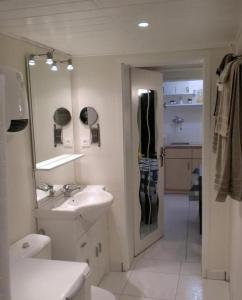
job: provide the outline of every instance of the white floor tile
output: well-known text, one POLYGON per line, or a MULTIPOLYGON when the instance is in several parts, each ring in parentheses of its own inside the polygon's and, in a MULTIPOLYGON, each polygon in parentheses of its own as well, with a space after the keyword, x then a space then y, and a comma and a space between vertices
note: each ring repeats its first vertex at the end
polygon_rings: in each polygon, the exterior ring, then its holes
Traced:
POLYGON ((99 286, 115 294, 121 294, 126 282, 128 277, 129 277, 130 272, 110 272, 110 273, 106 275, 102 281, 99 286))
POLYGON ((165 300, 174 300, 176 292, 178 281, 179 275, 171 275, 158 273, 146 272, 136 271, 132 271, 130 276, 125 287, 123 294, 126 295, 134 296, 155 298, 165 300))
POLYGON ((137 297, 124 295, 122 296, 121 296, 119 300, 159 300, 154 298, 141 297, 137 297))
POLYGON ((181 270, 181 274, 184 275, 197 275, 201 276, 201 263, 184 262, 183 264, 182 262, 181 270))
POLYGON ((144 258, 157 259, 163 260, 167 261, 180 262, 185 260, 186 251, 185 244, 180 242, 172 242, 164 241, 164 243, 160 242, 155 245, 145 252, 147 253, 144 254, 144 258))
POLYGON ((177 291, 176 300, 203 300, 203 293, 202 284, 202 280, 200 276, 194 276, 196 275, 192 276, 182 276, 180 277, 177 291))
POLYGON ((186 261, 191 262, 201 262, 201 245, 196 243, 195 243, 191 242, 193 243, 188 243, 187 248, 187 256, 186 261))
POLYGON ((160 261, 162 260, 152 259, 143 258, 138 261, 137 262, 133 268, 135 270, 137 270, 147 272, 151 272, 167 274, 179 274, 180 270, 180 263, 178 262, 160 261))
POLYGON ((176 300, 229 300, 229 290, 228 283, 222 281, 210 280, 202 280, 200 276, 181 276, 180 278, 178 287, 177 291, 176 300))

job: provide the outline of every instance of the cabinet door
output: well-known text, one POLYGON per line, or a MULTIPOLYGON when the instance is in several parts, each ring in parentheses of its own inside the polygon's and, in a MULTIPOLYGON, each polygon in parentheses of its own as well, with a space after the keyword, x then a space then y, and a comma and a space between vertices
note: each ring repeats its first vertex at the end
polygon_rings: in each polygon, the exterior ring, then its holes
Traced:
POLYGON ((87 262, 90 266, 90 257, 89 240, 87 234, 84 234, 78 242, 77 244, 76 255, 76 261, 81 262, 87 262))
POLYGON ((92 284, 96 285, 100 283, 101 280, 105 274, 108 270, 108 249, 107 226, 107 218, 105 214, 104 216, 97 221, 91 228, 88 233, 88 234, 90 241, 90 252, 92 268, 93 269, 92 276, 92 284))
POLYGON ((165 189, 168 191, 189 191, 191 187, 191 159, 166 159, 165 164, 165 189))

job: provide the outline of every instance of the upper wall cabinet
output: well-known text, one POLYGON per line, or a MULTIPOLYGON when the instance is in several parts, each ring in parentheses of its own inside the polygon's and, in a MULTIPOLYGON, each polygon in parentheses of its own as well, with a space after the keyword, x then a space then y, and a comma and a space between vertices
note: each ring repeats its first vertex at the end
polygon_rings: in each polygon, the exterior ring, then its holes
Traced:
POLYGON ((187 81, 168 81, 164 82, 163 89, 164 87, 164 95, 188 95, 190 94, 195 95, 199 93, 203 88, 203 80, 191 80, 187 81))

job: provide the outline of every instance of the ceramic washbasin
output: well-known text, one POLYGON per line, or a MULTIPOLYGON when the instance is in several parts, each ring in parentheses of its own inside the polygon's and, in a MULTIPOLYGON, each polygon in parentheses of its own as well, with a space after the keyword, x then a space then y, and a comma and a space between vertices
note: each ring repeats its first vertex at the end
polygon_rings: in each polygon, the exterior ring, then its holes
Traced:
POLYGON ((68 200, 66 202, 66 206, 68 206, 72 207, 77 210, 80 215, 85 219, 90 221, 94 221, 112 204, 113 200, 113 196, 109 193, 103 190, 98 190, 100 191, 85 191, 78 193, 68 200))
POLYGON ((112 205, 113 201, 113 195, 106 191, 100 188, 98 189, 89 189, 87 188, 78 193, 71 197, 61 201, 47 205, 44 207, 36 210, 36 216, 39 217, 49 218, 68 219, 73 219, 80 216, 85 220, 90 222, 94 222, 112 205))

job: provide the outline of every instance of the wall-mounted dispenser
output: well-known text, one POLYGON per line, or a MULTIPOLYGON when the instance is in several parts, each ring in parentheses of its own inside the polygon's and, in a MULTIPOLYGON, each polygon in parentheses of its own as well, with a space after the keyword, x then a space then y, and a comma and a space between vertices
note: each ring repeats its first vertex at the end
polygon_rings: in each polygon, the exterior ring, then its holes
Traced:
POLYGON ((6 101, 5 108, 6 112, 5 117, 5 127, 8 132, 17 132, 23 130, 27 126, 29 117, 28 104, 27 99, 27 95, 23 78, 22 73, 12 68, 0 66, 0 74, 4 76, 5 91, 5 95, 6 101))

